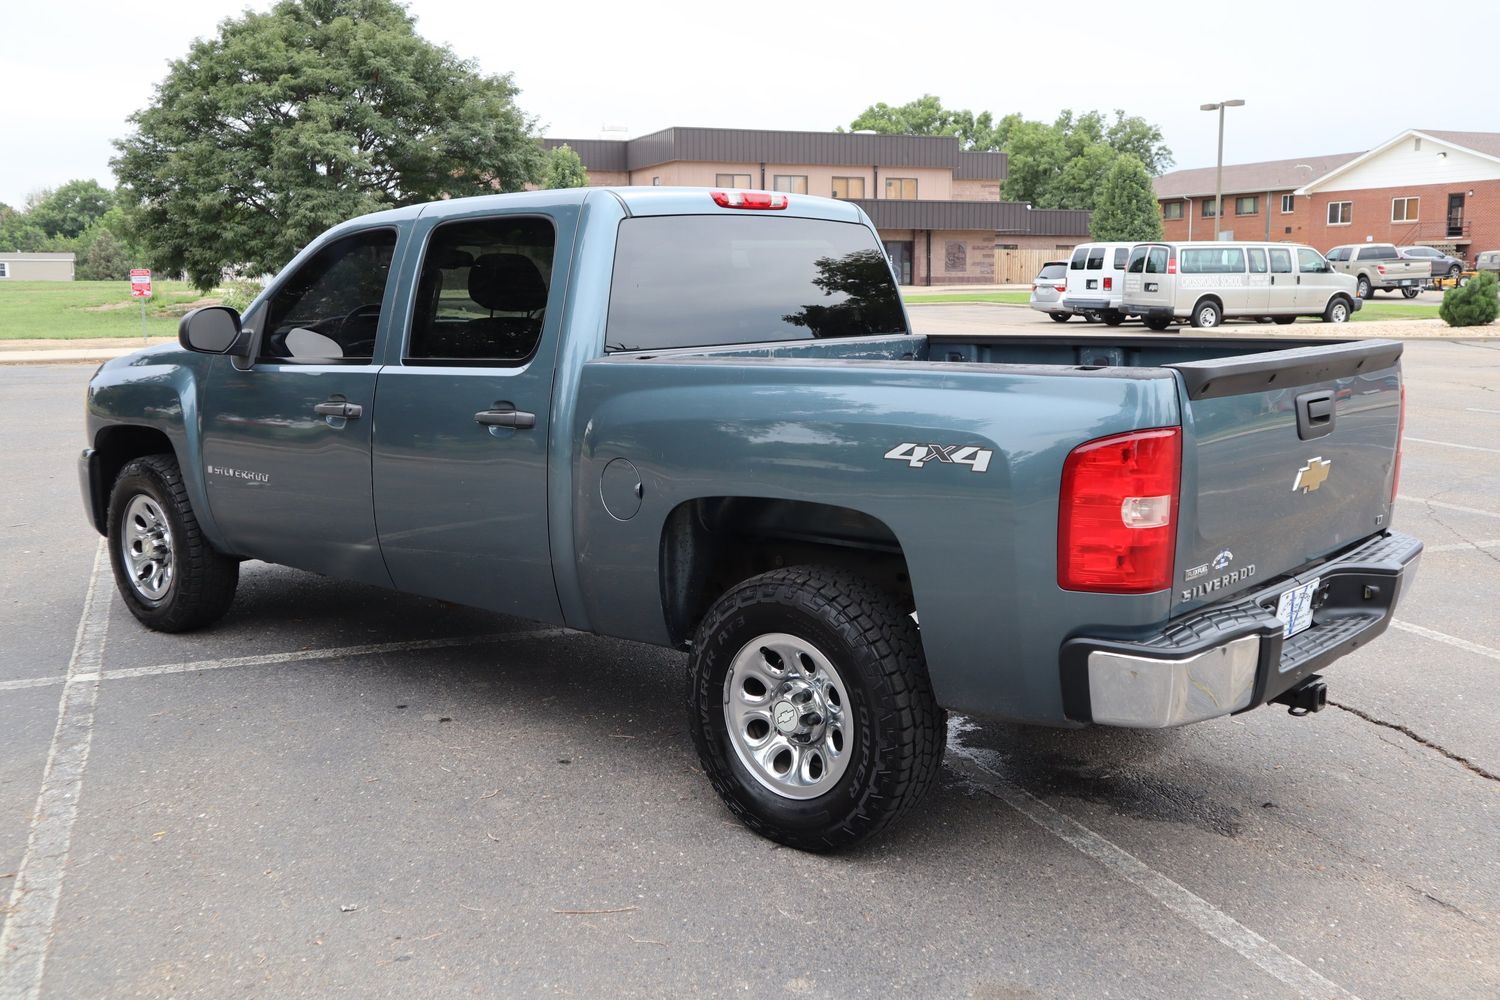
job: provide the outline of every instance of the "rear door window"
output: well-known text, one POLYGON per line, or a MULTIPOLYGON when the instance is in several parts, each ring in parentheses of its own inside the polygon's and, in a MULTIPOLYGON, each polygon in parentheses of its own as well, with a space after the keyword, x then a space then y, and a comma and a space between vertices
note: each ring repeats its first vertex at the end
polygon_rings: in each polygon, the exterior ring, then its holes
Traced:
POLYGON ((1286 249, 1271 248, 1269 252, 1270 262, 1270 269, 1272 273, 1292 273, 1291 253, 1286 249))
POLYGON ((1089 250, 1087 258, 1087 270, 1102 270, 1106 249, 1102 247, 1096 247, 1089 250))
POLYGON ((1148 248, 1143 246, 1138 246, 1131 251, 1127 265, 1127 273, 1142 273, 1147 255, 1148 248))
POLYGON ((1266 273, 1267 269, 1266 258, 1266 250, 1258 248, 1251 248, 1247 250, 1247 254, 1249 269, 1250 273, 1266 273))
POLYGON ((1157 246, 1150 248, 1146 258, 1144 273, 1161 274, 1167 273, 1169 254, 1168 247, 1157 246))
POLYGON ((1088 253, 1087 249, 1081 247, 1075 250, 1071 258, 1070 265, 1070 270, 1083 270, 1088 253))
POLYGON ((827 220, 739 215, 631 217, 620 224, 605 334, 606 352, 634 351, 795 340, 901 334, 909 332, 890 264, 874 233, 863 225, 827 220))

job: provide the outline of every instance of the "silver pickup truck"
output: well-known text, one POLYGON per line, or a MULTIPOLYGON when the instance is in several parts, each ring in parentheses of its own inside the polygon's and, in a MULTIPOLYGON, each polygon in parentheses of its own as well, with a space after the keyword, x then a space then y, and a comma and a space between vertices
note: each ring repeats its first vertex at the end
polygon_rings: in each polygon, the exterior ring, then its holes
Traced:
POLYGON ((1387 242, 1336 246, 1325 255, 1335 270, 1356 277, 1356 293, 1360 299, 1369 299, 1376 290, 1399 290, 1405 298, 1414 298, 1427 283, 1431 274, 1431 261, 1402 258, 1395 246, 1387 242))

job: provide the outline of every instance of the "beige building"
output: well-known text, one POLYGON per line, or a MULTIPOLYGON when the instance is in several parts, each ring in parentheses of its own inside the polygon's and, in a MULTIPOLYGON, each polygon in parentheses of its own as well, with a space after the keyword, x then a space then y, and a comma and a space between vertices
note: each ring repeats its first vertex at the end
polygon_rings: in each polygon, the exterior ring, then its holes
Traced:
POLYGON ((35 281, 74 281, 75 253, 10 253, 0 253, 0 280, 35 281))
POLYGON ((1005 153, 968 151, 953 137, 691 128, 674 128, 629 140, 546 139, 547 147, 566 144, 579 154, 594 186, 677 186, 751 188, 856 201, 874 222, 903 284, 970 284, 995 282, 995 249, 1046 249, 1062 253, 1087 240, 1089 212, 1032 209, 1021 203, 1001 201, 1000 190, 1007 168, 1005 153))

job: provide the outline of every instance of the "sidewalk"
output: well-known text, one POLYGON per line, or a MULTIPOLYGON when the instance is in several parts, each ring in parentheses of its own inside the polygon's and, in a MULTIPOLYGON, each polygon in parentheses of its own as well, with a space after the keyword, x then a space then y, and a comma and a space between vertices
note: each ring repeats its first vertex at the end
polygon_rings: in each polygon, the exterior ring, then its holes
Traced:
POLYGON ((147 342, 138 337, 128 338, 81 339, 32 339, 0 340, 0 364, 60 364, 97 363, 130 354, 147 346, 176 343, 176 339, 169 337, 153 337, 147 342))

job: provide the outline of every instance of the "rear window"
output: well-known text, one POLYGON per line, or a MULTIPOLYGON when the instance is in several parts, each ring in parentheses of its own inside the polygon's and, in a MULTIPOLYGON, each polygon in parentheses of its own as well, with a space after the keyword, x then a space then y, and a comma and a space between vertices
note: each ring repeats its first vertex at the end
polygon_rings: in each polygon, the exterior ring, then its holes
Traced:
POLYGON ((1245 269, 1244 251, 1240 248, 1195 248, 1180 251, 1180 273, 1186 274, 1205 273, 1243 273, 1245 269))
POLYGON ((1398 256, 1393 246, 1368 246, 1360 249, 1359 260, 1371 260, 1396 259, 1398 256))
POLYGON ((1105 249, 1101 247, 1097 247, 1089 250, 1087 260, 1087 270, 1102 270, 1105 253, 1105 249))
POLYGON ((1080 270, 1084 269, 1084 263, 1088 253, 1087 249, 1083 248, 1077 248, 1071 258, 1070 265, 1071 270, 1080 270))
POLYGON ((1130 252, 1128 248, 1116 248, 1114 252, 1112 266, 1113 270, 1123 270, 1126 266, 1128 256, 1130 252))
POLYGON ((1128 273, 1142 273, 1147 252, 1147 247, 1142 246, 1138 246, 1131 251, 1127 267, 1128 273))
POLYGON ((1065 278, 1067 270, 1067 265, 1061 262, 1046 263, 1037 276, 1038 279, 1048 280, 1046 279, 1059 280, 1065 278))
POLYGON ((607 352, 651 350, 790 340, 908 333, 890 263, 874 234, 862 225, 825 220, 773 217, 704 215, 631 218, 620 223, 605 337, 607 352))
POLYGON ((1157 246, 1149 249, 1145 266, 1145 273, 1162 274, 1168 273, 1169 251, 1167 247, 1157 246))

